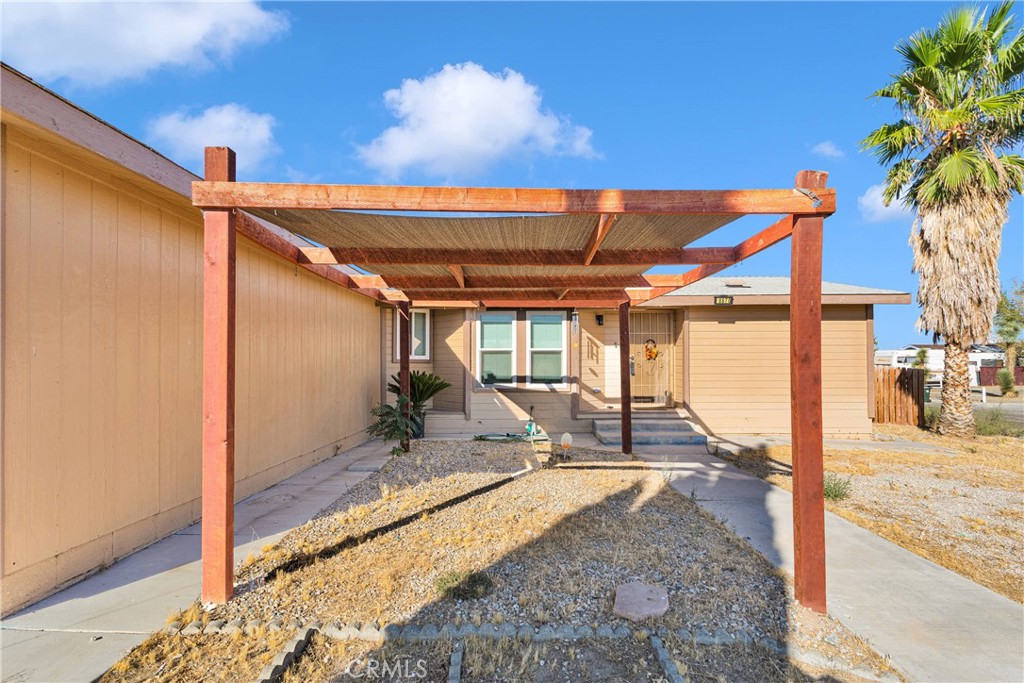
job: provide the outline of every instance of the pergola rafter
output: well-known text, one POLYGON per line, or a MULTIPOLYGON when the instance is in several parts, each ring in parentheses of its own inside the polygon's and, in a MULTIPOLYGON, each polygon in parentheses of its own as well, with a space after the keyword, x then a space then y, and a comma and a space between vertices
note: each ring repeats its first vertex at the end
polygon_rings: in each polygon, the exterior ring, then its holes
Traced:
POLYGON ((586 263, 586 250, 505 249, 463 249, 459 248, 427 250, 413 248, 333 247, 308 247, 301 249, 303 257, 309 264, 330 265, 350 264, 407 265, 419 264, 473 266, 498 265, 550 266, 592 265, 596 266, 641 265, 649 267, 657 265, 688 265, 712 263, 736 263, 734 247, 680 248, 669 248, 597 251, 586 263))
POLYGON ((398 324, 401 388, 409 390, 410 308, 413 304, 505 308, 618 308, 623 452, 632 452, 629 361, 629 310, 641 304, 714 274, 792 236, 791 321, 791 370, 796 598, 816 611, 825 611, 824 534, 821 403, 821 258, 823 219, 836 211, 835 191, 825 187, 826 173, 801 171, 794 188, 761 190, 567 190, 553 189, 234 183, 234 153, 226 148, 206 148, 206 180, 193 183, 193 202, 205 214, 203 465, 203 600, 224 603, 232 594, 233 542, 232 504, 234 452, 234 236, 236 230, 272 252, 343 287, 401 311, 398 324), (693 248, 690 244, 736 218, 753 214, 783 214, 774 224, 734 246, 693 248), (443 219, 354 212, 425 212, 541 214, 518 221, 503 217, 443 219), (247 210, 320 246, 299 247, 266 228, 243 211, 247 210), (646 274, 654 265, 695 265, 683 274, 646 274), (342 271, 343 265, 358 265, 370 275, 342 271))

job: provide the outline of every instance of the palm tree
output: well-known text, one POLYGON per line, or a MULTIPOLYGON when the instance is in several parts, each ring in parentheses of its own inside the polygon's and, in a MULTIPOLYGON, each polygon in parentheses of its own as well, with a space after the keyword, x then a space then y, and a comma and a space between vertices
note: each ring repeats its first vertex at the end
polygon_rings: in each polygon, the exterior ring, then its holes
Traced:
POLYGON ((942 337, 945 342, 944 384, 938 432, 968 437, 976 433, 971 403, 967 353, 972 343, 986 341, 1001 290, 997 264, 1011 196, 1024 188, 1024 158, 1008 151, 1024 141, 1024 33, 1014 34, 1013 2, 1002 3, 990 13, 969 7, 952 10, 934 30, 922 30, 895 47, 903 59, 903 70, 873 96, 892 101, 901 119, 875 129, 862 143, 887 169, 884 197, 887 204, 897 199, 917 211, 909 242, 913 251, 913 271, 919 274, 919 329, 942 337))
POLYGON ((1024 330, 1024 283, 1016 282, 1014 288, 1010 293, 1002 292, 999 299, 994 320, 995 336, 1004 345, 1005 357, 1005 365, 1013 373, 1021 344, 1021 334, 1024 330))

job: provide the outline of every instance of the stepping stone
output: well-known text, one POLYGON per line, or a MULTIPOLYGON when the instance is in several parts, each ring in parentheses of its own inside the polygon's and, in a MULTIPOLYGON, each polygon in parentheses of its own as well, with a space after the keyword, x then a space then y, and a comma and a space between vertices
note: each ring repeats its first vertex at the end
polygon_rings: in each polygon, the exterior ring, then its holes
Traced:
POLYGON ((664 616, 669 607, 667 591, 663 587, 650 585, 637 582, 631 582, 617 587, 615 597, 613 613, 617 616, 638 622, 648 618, 664 616))

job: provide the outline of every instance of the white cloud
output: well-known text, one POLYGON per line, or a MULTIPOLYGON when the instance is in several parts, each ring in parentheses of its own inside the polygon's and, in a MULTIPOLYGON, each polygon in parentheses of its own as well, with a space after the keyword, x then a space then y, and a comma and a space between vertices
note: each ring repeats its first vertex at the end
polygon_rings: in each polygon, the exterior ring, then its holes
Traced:
POLYGON ((845 153, 834 143, 830 140, 825 140, 815 145, 811 148, 811 152, 817 155, 836 159, 845 157, 845 153))
POLYGON ((388 90, 384 95, 385 104, 399 120, 398 124, 385 130, 369 144, 357 148, 358 157, 369 167, 392 179, 411 169, 418 169, 431 175, 446 178, 471 176, 478 173, 500 160, 512 157, 529 157, 536 154, 554 156, 599 157, 591 145, 591 129, 571 123, 567 118, 542 109, 542 97, 536 86, 527 82, 519 72, 506 68, 502 73, 489 73, 477 64, 469 62, 458 65, 445 65, 441 71, 419 80, 406 78, 399 88, 388 90))
POLYGON ((137 78, 164 66, 210 68, 216 60, 228 59, 244 44, 265 42, 286 29, 289 23, 282 13, 265 11, 252 1, 228 2, 4 2, 2 28, 2 59, 38 80, 49 81, 65 79, 77 85, 104 86, 119 80, 137 78))
POLYGON ((862 220, 868 223, 877 223, 898 220, 905 220, 911 218, 913 214, 912 210, 903 205, 902 200, 895 200, 886 206, 883 198, 884 184, 870 186, 857 200, 862 220))
POLYGON ((147 127, 148 140, 158 149, 166 153, 176 161, 202 173, 204 146, 229 146, 237 153, 237 171, 239 175, 259 168, 266 159, 279 151, 273 136, 273 127, 276 123, 273 115, 256 113, 239 104, 230 103, 223 105, 211 107, 194 116, 181 112, 166 114, 150 122, 147 127))

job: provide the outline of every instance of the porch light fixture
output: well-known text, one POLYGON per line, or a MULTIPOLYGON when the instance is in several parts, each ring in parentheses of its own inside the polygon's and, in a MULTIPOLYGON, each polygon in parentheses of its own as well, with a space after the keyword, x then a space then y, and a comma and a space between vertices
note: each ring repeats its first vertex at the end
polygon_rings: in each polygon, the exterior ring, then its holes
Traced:
POLYGON ((579 330, 579 313, 577 309, 573 309, 571 313, 571 330, 573 335, 578 334, 579 330))
POLYGON ((595 315, 596 323, 599 327, 604 325, 604 315, 602 314, 597 314, 595 315))

